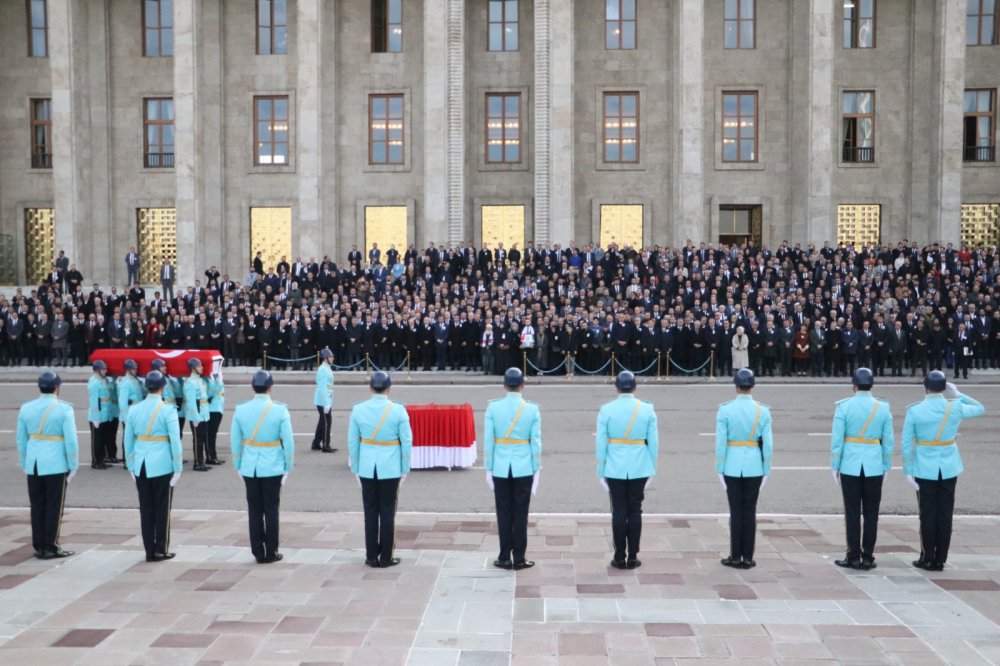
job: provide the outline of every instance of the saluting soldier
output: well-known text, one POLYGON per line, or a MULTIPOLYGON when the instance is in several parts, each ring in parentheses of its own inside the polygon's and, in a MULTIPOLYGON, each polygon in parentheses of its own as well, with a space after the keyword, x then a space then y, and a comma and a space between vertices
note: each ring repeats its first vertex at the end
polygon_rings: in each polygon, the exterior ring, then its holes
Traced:
POLYGON ((391 379, 385 371, 377 371, 371 376, 370 387, 373 394, 368 400, 354 405, 349 422, 348 442, 350 467, 361 485, 365 517, 366 565, 372 567, 389 567, 399 564, 400 560, 393 557, 394 537, 394 521, 399 487, 409 473, 412 444, 412 433, 408 414, 404 406, 388 399, 391 379))
MULTIPOLYGON (((131 358, 124 361, 125 374, 117 383, 117 400, 119 416, 122 422, 127 421, 129 409, 132 405, 137 404, 143 400, 145 396, 143 387, 137 376, 138 368, 137 362, 131 358)), ((122 462, 112 458, 111 463, 122 462)))
POLYGON ((216 447, 218 431, 222 421, 225 404, 225 387, 221 372, 212 374, 210 378, 206 380, 209 400, 209 418, 206 436, 206 463, 210 465, 223 465, 226 461, 219 458, 216 447))
POLYGON ((716 420, 716 470, 721 484, 727 495, 730 512, 731 547, 729 556, 721 560, 722 565, 738 568, 749 569, 757 565, 754 558, 756 523, 756 507, 760 491, 766 483, 770 470, 773 448, 772 424, 770 408, 752 398, 752 390, 755 385, 755 376, 751 370, 743 368, 733 376, 738 398, 719 405, 716 420))
POLYGON ((267 370, 257 370, 252 378, 251 384, 255 398, 236 407, 231 428, 231 448, 235 468, 245 482, 249 519, 249 533, 251 550, 257 562, 263 565, 279 561, 284 557, 279 551, 279 521, 280 491, 294 465, 294 442, 290 414, 286 405, 271 399, 273 378, 267 370))
POLYGON ((656 413, 651 403, 638 400, 634 395, 637 385, 635 374, 623 370, 617 376, 615 385, 619 395, 617 399, 604 404, 600 409, 597 421, 596 440, 597 473, 602 487, 610 493, 613 540, 615 552, 610 564, 617 569, 633 569, 642 565, 638 557, 642 527, 642 506, 644 494, 656 472, 659 445, 656 413))
POLYGON ((112 399, 113 393, 110 380, 107 376, 107 364, 102 360, 97 360, 92 363, 93 374, 88 380, 88 419, 91 431, 91 468, 96 469, 107 469, 104 461, 107 457, 107 440, 109 436, 112 417, 112 399))
POLYGON ((542 447, 540 410, 536 404, 523 399, 524 377, 520 369, 512 367, 505 371, 503 383, 507 392, 505 397, 490 401, 484 415, 484 462, 487 483, 494 492, 499 536, 500 553, 493 565, 499 568, 519 570, 532 567, 536 563, 525 559, 527 543, 527 528, 530 499, 537 491, 542 447))
POLYGON ((61 378, 55 373, 47 370, 38 377, 39 397, 22 405, 17 418, 16 440, 20 467, 26 472, 31 512, 32 543, 35 557, 42 559, 64 558, 74 554, 63 549, 58 544, 67 483, 71 482, 78 469, 78 445, 74 410, 71 404, 58 399, 61 378))
POLYGON ((853 396, 837 402, 833 420, 831 444, 831 468, 835 482, 841 487, 844 503, 847 549, 844 559, 835 560, 836 565, 846 568, 869 570, 876 567, 874 551, 884 475, 891 469, 894 444, 892 415, 889 402, 873 397, 874 372, 862 366, 855 371, 852 378, 853 396), (862 535, 862 514, 865 522, 862 535))
POLYGON ((333 353, 329 348, 323 348, 320 352, 320 363, 315 375, 316 388, 314 394, 314 401, 319 417, 311 449, 326 452, 335 452, 336 448, 331 448, 331 431, 334 377, 332 369, 333 353))
POLYGON ((918 560, 913 561, 913 566, 930 571, 942 571, 946 562, 950 544, 957 477, 964 469, 956 440, 961 420, 982 415, 986 410, 981 403, 961 393, 954 384, 948 383, 945 374, 940 371, 932 371, 925 377, 924 384, 926 395, 923 401, 908 406, 902 432, 902 449, 904 472, 907 480, 917 492, 920 516, 921 552, 918 560))
POLYGON ((188 362, 188 367, 191 372, 189 377, 184 381, 184 408, 186 420, 190 423, 193 437, 194 459, 193 470, 201 472, 210 471, 209 467, 205 465, 205 454, 206 450, 209 415, 208 398, 208 386, 202 375, 203 371, 202 362, 197 358, 190 358, 188 362))
POLYGON ((125 421, 124 452, 128 469, 136 485, 139 501, 141 531, 147 562, 158 562, 171 559, 176 555, 170 551, 170 513, 174 488, 179 480, 183 468, 181 438, 177 410, 163 400, 163 390, 167 383, 166 377, 158 371, 152 371, 145 377, 148 394, 144 400, 132 406, 125 421))

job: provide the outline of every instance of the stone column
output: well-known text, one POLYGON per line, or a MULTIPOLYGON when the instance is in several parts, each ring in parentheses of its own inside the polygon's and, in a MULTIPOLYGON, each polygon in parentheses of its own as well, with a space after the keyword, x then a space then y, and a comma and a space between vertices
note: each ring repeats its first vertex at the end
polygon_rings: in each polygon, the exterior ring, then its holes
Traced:
POLYGON ((696 242, 716 239, 706 238, 708 232, 705 215, 703 134, 704 130, 703 42, 704 26, 704 0, 682 0, 679 4, 677 50, 675 54, 677 68, 674 106, 679 138, 674 166, 674 220, 672 237, 666 239, 656 238, 660 242, 666 241, 676 246, 690 239, 696 242))
MULTIPOLYGON (((536 8, 536 44, 544 37, 545 42, 547 89, 547 106, 545 119, 547 160, 544 184, 539 183, 541 158, 536 158, 536 217, 539 210, 544 210, 548 235, 546 240, 567 247, 569 240, 582 240, 576 238, 573 182, 575 141, 573 119, 574 46, 574 13, 572 0, 543 0, 535 5, 547 5, 544 18, 539 18, 540 10, 536 8), (543 192, 546 200, 540 205, 543 192)), ((539 69, 541 49, 536 45, 536 90, 540 96, 541 84, 539 69)), ((536 129, 542 126, 538 118, 541 105, 536 102, 536 129)), ((542 141, 536 140, 536 148, 542 141)))
POLYGON ((420 246, 430 242, 443 243, 450 237, 449 212, 449 93, 448 89, 449 75, 449 17, 451 0, 428 0, 424 3, 423 50, 424 67, 423 104, 424 108, 423 143, 424 162, 423 167, 423 208, 415 213, 422 218, 422 224, 417 224, 416 229, 423 229, 423 236, 411 240, 420 246))
POLYGON ((200 241, 202 231, 198 181, 202 123, 199 118, 198 93, 198 56, 202 46, 199 42, 198 0, 174 0, 174 81, 175 141, 176 211, 177 285, 194 284, 195 276, 204 261, 205 249, 200 241))
POLYGON ((223 82, 225 67, 223 0, 200 0, 196 6, 198 47, 196 55, 196 135, 199 139, 195 145, 197 165, 195 188, 198 229, 210 229, 212 235, 204 244, 201 263, 194 266, 196 275, 214 263, 223 274, 241 275, 246 272, 248 250, 239 237, 233 238, 225 221, 225 187, 223 142, 225 138, 224 129, 226 125, 223 101, 223 82))
POLYGON ((447 171, 448 197, 448 241, 455 243, 465 240, 466 236, 465 224, 465 196, 464 181, 465 159, 465 79, 464 8, 465 0, 448 0, 447 13, 447 37, 448 139, 447 171))
POLYGON ((296 171, 298 182, 298 213, 295 233, 294 253, 303 255, 304 260, 315 255, 318 263, 322 258, 325 240, 322 230, 322 204, 320 184, 323 164, 321 147, 322 70, 321 66, 322 60, 324 32, 321 28, 324 3, 320 0, 297 0, 297 32, 293 47, 297 56, 296 112, 297 124, 295 128, 296 144, 296 171))
POLYGON ((837 108, 835 104, 833 86, 834 33, 834 4, 827 0, 811 0, 809 19, 809 107, 808 136, 809 158, 807 162, 808 176, 808 194, 806 239, 818 243, 826 239, 834 240, 836 236, 834 207, 831 201, 831 186, 835 162, 833 149, 834 137, 831 133, 839 127, 837 108))

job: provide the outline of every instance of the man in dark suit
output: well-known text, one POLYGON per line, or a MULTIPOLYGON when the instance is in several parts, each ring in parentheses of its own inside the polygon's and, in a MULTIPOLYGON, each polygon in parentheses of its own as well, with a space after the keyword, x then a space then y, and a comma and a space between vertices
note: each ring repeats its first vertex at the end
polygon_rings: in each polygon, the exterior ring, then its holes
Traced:
POLYGON ((894 324, 894 328, 888 339, 888 344, 889 354, 892 365, 892 377, 902 376, 903 361, 908 347, 908 336, 907 331, 903 329, 903 324, 902 320, 897 319, 894 324))
POLYGON ((168 259, 164 257, 160 271, 160 278, 162 291, 168 302, 173 301, 174 297, 175 268, 170 263, 168 259))
POLYGON ((140 258, 134 247, 130 247, 125 259, 126 263, 128 284, 125 286, 130 286, 138 283, 139 278, 140 258))
POLYGON ((969 369, 973 356, 974 352, 972 336, 969 333, 964 322, 958 325, 958 329, 954 335, 953 343, 954 363, 954 376, 957 380, 961 371, 963 378, 967 379, 969 369))

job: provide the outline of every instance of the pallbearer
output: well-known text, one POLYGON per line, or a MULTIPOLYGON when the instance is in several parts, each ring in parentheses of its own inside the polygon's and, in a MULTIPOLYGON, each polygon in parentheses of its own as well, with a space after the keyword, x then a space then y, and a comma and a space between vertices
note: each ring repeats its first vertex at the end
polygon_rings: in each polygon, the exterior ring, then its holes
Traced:
POLYGON ((919 559, 912 562, 914 566, 931 571, 941 571, 946 563, 950 544, 957 477, 964 469, 956 441, 962 419, 980 416, 985 412, 984 406, 972 398, 961 393, 955 385, 947 382, 943 372, 934 370, 924 380, 925 400, 908 406, 902 433, 902 448, 904 472, 907 480, 917 491, 920 516, 921 552, 919 559))
POLYGON ((217 437, 225 407, 225 387, 220 367, 220 372, 214 373, 206 381, 209 399, 209 418, 206 436, 206 464, 211 465, 220 465, 226 462, 219 457, 217 451, 217 437))
MULTIPOLYGON (((138 363, 132 359, 126 359, 124 363, 125 373, 117 383, 117 402, 120 421, 126 423, 129 409, 143 400, 145 396, 145 390, 137 375, 138 371, 138 363)), ((108 462, 116 463, 121 461, 112 456, 108 462)))
POLYGON ((641 518, 644 493, 656 471, 658 451, 657 418, 652 404, 635 399, 636 379, 632 372, 622 371, 617 376, 615 385, 619 395, 617 399, 602 405, 598 416, 596 435, 597 473, 602 487, 609 492, 611 503, 613 539, 615 551, 610 565, 619 569, 633 569, 642 565, 638 557, 642 527, 641 518))
POLYGON ((104 461, 108 456, 108 449, 107 440, 109 439, 112 420, 112 402, 113 390, 111 381, 107 376, 108 367, 103 360, 95 360, 92 365, 93 375, 89 378, 87 386, 88 394, 88 419, 91 429, 91 468, 96 469, 107 469, 104 461))
POLYGON ((392 383, 387 372, 377 370, 370 379, 371 398, 354 406, 350 417, 348 437, 349 463, 361 486, 365 517, 366 565, 373 567, 389 567, 399 564, 400 559, 393 557, 394 539, 394 521, 399 487, 409 473, 412 444, 412 433, 409 418, 404 406, 389 400, 388 393, 392 383))
POLYGON ((190 358, 187 363, 191 375, 184 381, 184 407, 186 420, 190 423, 193 437, 194 471, 204 472, 211 470, 205 463, 209 415, 208 396, 208 385, 202 375, 203 371, 202 362, 196 358, 190 358))
POLYGON ((335 452, 336 448, 331 448, 331 429, 334 378, 332 369, 333 353, 329 348, 325 348, 320 351, 320 363, 315 376, 316 388, 314 394, 314 401, 318 414, 318 421, 311 449, 326 452, 335 452))
POLYGON ((494 565, 499 568, 520 570, 534 566, 534 562, 526 559, 528 513, 531 496, 537 491, 542 446, 540 412, 538 406, 523 399, 524 376, 520 369, 511 366, 504 375, 505 397, 490 401, 484 416, 484 461, 487 483, 494 492, 499 534, 500 553, 494 565))
POLYGON ((877 535, 877 527, 884 475, 891 469, 894 444, 891 409, 888 402, 875 398, 871 392, 875 376, 869 368, 859 368, 854 374, 852 380, 854 395, 837 403, 833 421, 831 445, 831 464, 834 480, 841 487, 844 501, 847 548, 845 558, 834 562, 840 567, 869 570, 876 566, 873 553, 877 535), (863 537, 861 521, 863 514, 864 518, 863 537))
POLYGON ((39 397, 22 405, 17 418, 16 440, 20 467, 26 472, 31 514, 32 540, 35 557, 42 559, 64 558, 74 553, 63 550, 58 543, 67 484, 72 480, 78 468, 78 444, 73 405, 58 399, 61 378, 55 373, 47 370, 38 377, 39 397))
POLYGON ((255 398, 236 407, 231 428, 231 448, 235 468, 245 483, 248 508, 251 551, 259 564, 275 563, 283 558, 279 550, 279 523, 280 491, 294 465, 294 441, 289 411, 287 405, 271 400, 273 379, 270 373, 259 369, 253 376, 251 383, 255 398))
POLYGON ((757 566, 753 556, 755 547, 756 509, 759 493, 769 476, 773 447, 770 408, 754 400, 751 395, 755 382, 755 376, 751 370, 745 368, 738 371, 734 377, 737 399, 719 405, 716 420, 716 469, 721 484, 727 495, 730 511, 731 550, 729 556, 720 562, 726 566, 747 569, 757 566))

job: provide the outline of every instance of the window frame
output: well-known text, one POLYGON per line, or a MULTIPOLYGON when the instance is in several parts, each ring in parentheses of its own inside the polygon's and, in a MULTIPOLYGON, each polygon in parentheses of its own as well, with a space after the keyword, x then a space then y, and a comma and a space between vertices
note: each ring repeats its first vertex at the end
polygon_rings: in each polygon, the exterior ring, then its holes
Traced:
POLYGON ((639 89, 632 90, 613 90, 603 91, 601 97, 601 134, 602 138, 600 146, 601 163, 607 165, 641 165, 641 97, 639 89), (635 159, 631 160, 622 159, 622 148, 624 141, 621 130, 625 119, 633 117, 624 115, 622 99, 627 96, 634 96, 636 112, 634 117, 636 126, 635 137, 636 152, 635 159), (619 136, 617 140, 619 159, 615 160, 607 160, 607 126, 608 120, 613 117, 619 121, 619 136), (607 116, 607 101, 608 97, 619 97, 619 112, 617 116, 607 116))
POLYGON ((370 53, 404 53, 403 14, 403 0, 374 0, 371 5, 371 34, 370 53), (394 27, 399 29, 399 49, 394 51, 391 47, 391 32, 394 27), (392 2, 398 2, 399 16, 399 22, 391 22, 391 6, 392 2), (378 7, 382 7, 382 14, 385 22, 376 22, 376 11, 378 7), (381 43, 382 49, 376 49, 376 43, 381 43))
POLYGON ((287 55, 288 49, 288 27, 287 0, 255 0, 255 14, 256 18, 255 41, 255 51, 256 55, 287 55), (283 52, 276 52, 275 47, 275 30, 280 27, 285 29, 285 48, 283 52), (280 1, 285 3, 285 23, 279 25, 275 23, 275 3, 280 1), (270 10, 268 18, 269 23, 266 25, 261 24, 261 3, 265 1, 269 3, 270 10), (260 33, 261 29, 267 29, 269 37, 268 52, 262 52, 261 47, 260 33))
POLYGON ((870 17, 861 16, 860 7, 863 0, 846 0, 855 3, 852 7, 852 17, 848 20, 847 13, 847 7, 843 5, 843 23, 851 23, 851 45, 844 44, 843 49, 863 49, 876 48, 877 44, 877 26, 878 0, 871 0, 871 7, 872 11, 870 17), (871 20, 871 46, 860 46, 858 37, 863 21, 871 20))
POLYGON ((499 53, 502 52, 518 52, 520 49, 520 36, 519 23, 521 14, 520 5, 520 0, 513 0, 517 6, 517 17, 512 20, 508 20, 507 15, 507 4, 508 0, 488 0, 487 5, 487 51, 499 53), (492 48, 490 40, 490 30, 493 25, 499 25, 501 30, 501 48, 497 49, 492 48), (517 47, 512 49, 507 47, 507 34, 506 30, 509 25, 513 25, 515 30, 517 47), (499 2, 501 6, 501 21, 493 21, 490 17, 490 5, 495 2, 499 2))
POLYGON ((368 131, 368 167, 402 167, 407 164, 406 125, 406 95, 401 92, 393 92, 389 93, 368 93, 367 121, 368 131), (386 113, 384 117, 386 124, 386 136, 385 140, 386 160, 378 162, 373 161, 373 151, 374 143, 372 134, 373 130, 372 125, 376 118, 373 114, 373 102, 377 97, 385 100, 386 113), (389 147, 390 143, 388 123, 394 119, 389 110, 392 98, 398 98, 401 102, 402 106, 400 115, 398 119, 401 125, 400 130, 401 153, 399 161, 391 161, 389 155, 389 147))
POLYGON ((760 160, 760 125, 759 118, 760 114, 759 91, 750 89, 742 89, 738 90, 721 90, 720 127, 720 159, 723 164, 757 164, 760 160), (742 127, 739 122, 744 118, 742 114, 742 96, 752 96, 754 101, 753 121, 754 125, 753 148, 753 159, 742 159, 742 127), (737 148, 737 159, 726 159, 725 152, 725 125, 727 118, 735 118, 737 123, 736 127, 737 135, 735 139, 737 148), (727 116, 725 112, 725 98, 734 94, 737 98, 736 103, 737 112, 735 116, 727 116))
POLYGON ((735 0, 737 4, 736 18, 732 19, 726 18, 725 9, 725 2, 723 2, 723 50, 756 50, 756 22, 757 15, 756 0, 735 0), (727 24, 736 22, 736 37, 737 41, 736 46, 731 47, 726 45, 726 32, 727 24), (752 26, 751 34, 753 43, 749 46, 744 46, 742 42, 742 24, 745 22, 750 22, 752 26), (752 17, 748 19, 742 18, 742 9, 745 3, 750 3, 753 10, 752 17))
POLYGON ((514 92, 489 92, 485 94, 484 157, 486 165, 517 165, 523 162, 523 144, 522 101, 522 92, 514 92), (499 119, 502 124, 501 132, 502 160, 491 160, 489 156, 490 139, 489 134, 489 126, 491 118, 489 108, 491 98, 501 98, 501 114, 499 119), (506 160, 507 126, 506 101, 509 96, 517 99, 518 155, 518 160, 506 160))
MULTIPOLYGON (((840 165, 876 165, 877 131, 877 92, 875 88, 861 89, 852 88, 841 90, 840 101, 840 130, 842 134, 840 138, 840 165), (846 139, 846 134, 843 134, 844 123, 847 118, 859 119, 870 118, 872 123, 871 160, 858 160, 856 151, 860 148, 870 148, 866 146, 859 146, 855 140, 853 147, 855 151, 855 159, 850 160, 844 159, 844 155, 846 139), (843 111, 844 103, 844 96, 850 94, 871 94, 872 108, 870 113, 847 113, 843 111)), ((855 123, 855 137, 859 124, 855 123)))
POLYGON ((974 14, 970 14, 966 11, 966 46, 991 46, 1000 44, 1000 37, 997 33, 1000 28, 1000 13, 996 4, 994 4, 994 10, 992 15, 984 14, 984 0, 978 0, 978 11, 974 14), (967 25, 969 16, 975 16, 977 20, 977 37, 976 42, 972 43, 968 42, 967 25), (989 42, 983 42, 982 37, 984 24, 988 24, 984 20, 984 16, 992 16, 992 23, 993 39, 989 42))
POLYGON ((968 88, 964 90, 963 101, 963 163, 968 164, 984 163, 989 164, 996 162, 997 102, 997 88, 968 88), (972 159, 968 157, 970 149, 976 154, 983 148, 979 143, 978 121, 975 123, 976 129, 976 139, 971 146, 967 144, 965 133, 965 123, 969 117, 978 119, 984 117, 988 118, 990 123, 987 148, 989 159, 972 159), (964 110, 964 95, 974 92, 977 96, 982 93, 989 93, 990 109, 986 112, 981 112, 977 110, 970 112, 964 110))
POLYGON ((253 136, 253 166, 267 168, 286 168, 292 166, 292 159, 291 148, 292 144, 291 123, 292 112, 290 95, 284 94, 263 94, 253 96, 253 117, 254 121, 253 136), (287 141, 275 141, 274 136, 275 131, 274 126, 276 120, 282 120, 276 117, 274 110, 275 102, 283 100, 286 105, 286 115, 284 119, 287 124, 287 141), (259 116, 260 108, 258 104, 263 101, 271 103, 271 108, 269 132, 271 137, 267 142, 261 141, 258 133, 261 120, 259 116), (282 163, 274 163, 275 147, 282 144, 286 145, 286 161, 282 163), (270 145, 271 163, 260 162, 260 143, 266 143, 270 145))
POLYGON ((30 112, 31 151, 30 158, 31 169, 51 169, 53 153, 52 114, 52 102, 51 97, 29 98, 30 112), (36 112, 36 106, 39 102, 48 104, 47 120, 38 120, 36 112), (46 139, 44 146, 47 150, 43 152, 37 151, 40 146, 36 141, 36 131, 40 126, 43 131, 46 139), (40 155, 42 159, 37 159, 40 155))
POLYGON ((617 0, 618 4, 618 19, 609 19, 607 13, 607 0, 604 0, 605 11, 604 32, 605 51, 632 51, 638 49, 638 0, 617 0), (608 33, 608 29, 612 24, 617 24, 618 34, 617 32, 618 45, 614 47, 609 47, 607 39, 608 33), (623 46, 624 29, 623 28, 625 24, 632 24, 633 32, 632 31, 633 41, 632 46, 623 46), (634 18, 630 19, 623 19, 623 2, 632 1, 632 11, 634 18))
POLYGON ((172 34, 173 30, 173 17, 171 12, 171 23, 167 26, 163 26, 160 22, 162 4, 166 1, 171 3, 171 11, 173 0, 141 0, 142 24, 142 57, 173 57, 174 54, 172 34), (155 2, 157 6, 156 20, 158 24, 154 27, 147 26, 147 14, 146 10, 147 2, 155 2), (150 54, 148 48, 147 33, 152 30, 156 30, 158 34, 157 54, 150 54), (163 44, 162 33, 169 30, 171 34, 171 46, 169 54, 163 53, 163 44))
POLYGON ((45 58, 49 57, 49 35, 48 12, 48 0, 41 0, 42 4, 42 18, 43 24, 41 28, 34 28, 32 20, 32 0, 25 0, 26 4, 27 22, 26 20, 27 42, 27 56, 30 58, 45 58), (42 30, 44 42, 43 55, 35 55, 33 47, 35 43, 34 38, 35 30, 42 30))
POLYGON ((163 140, 163 128, 168 125, 174 127, 175 121, 173 97, 144 97, 143 102, 143 166, 147 169, 173 168, 175 163, 176 147, 176 142, 172 144, 165 144, 163 140), (149 102, 155 102, 160 105, 158 114, 159 118, 152 121, 149 117, 149 102), (162 102, 170 102, 172 112, 169 121, 162 118, 162 102), (149 143, 148 130, 151 125, 157 127, 157 135, 158 141, 155 145, 149 143), (151 164, 150 155, 158 155, 160 164, 151 164), (169 154, 161 149, 167 145, 171 145, 173 149, 169 154), (155 153, 150 152, 150 147, 159 147, 159 151, 155 153), (170 154, 170 163, 166 164, 163 157, 170 154))

